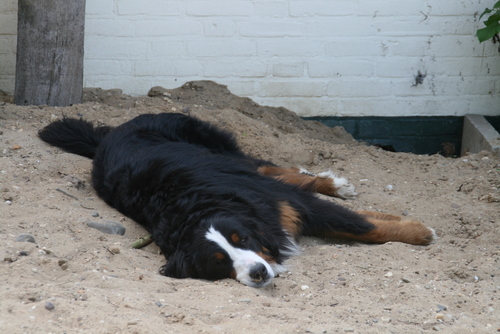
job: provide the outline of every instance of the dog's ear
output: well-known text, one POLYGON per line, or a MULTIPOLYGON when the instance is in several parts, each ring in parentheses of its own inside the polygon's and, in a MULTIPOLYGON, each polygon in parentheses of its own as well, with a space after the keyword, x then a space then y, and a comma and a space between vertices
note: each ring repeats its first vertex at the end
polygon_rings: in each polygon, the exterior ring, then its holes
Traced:
POLYGON ((184 252, 179 250, 169 257, 167 264, 163 265, 160 269, 160 274, 171 277, 176 278, 186 278, 190 277, 194 278, 192 267, 188 258, 184 252))

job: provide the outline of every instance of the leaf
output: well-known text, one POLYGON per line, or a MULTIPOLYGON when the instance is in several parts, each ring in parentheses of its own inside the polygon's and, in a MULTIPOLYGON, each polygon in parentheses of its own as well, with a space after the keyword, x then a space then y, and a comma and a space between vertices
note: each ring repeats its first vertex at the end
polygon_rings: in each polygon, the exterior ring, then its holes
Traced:
POLYGON ((477 31, 476 35, 479 41, 482 42, 492 38, 494 35, 500 33, 500 23, 496 21, 496 24, 493 24, 484 28, 477 30, 477 31))
POLYGON ((486 14, 488 14, 492 12, 494 10, 486 8, 482 14, 480 15, 479 19, 480 19, 486 14))
POLYGON ((492 15, 485 21, 484 22, 485 25, 488 26, 495 23, 496 22, 497 24, 500 20, 500 11, 497 11, 496 13, 492 15))

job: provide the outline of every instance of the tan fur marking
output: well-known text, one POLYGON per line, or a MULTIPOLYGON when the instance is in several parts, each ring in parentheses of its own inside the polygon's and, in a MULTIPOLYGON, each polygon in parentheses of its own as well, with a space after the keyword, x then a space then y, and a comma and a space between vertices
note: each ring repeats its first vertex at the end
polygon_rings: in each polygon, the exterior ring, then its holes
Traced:
POLYGON ((238 234, 234 233, 232 235, 231 233, 231 238, 234 243, 238 243, 240 240, 240 236, 239 238, 238 234))
POLYGON ((301 218, 298 212, 287 202, 284 201, 279 203, 280 217, 280 221, 282 228, 295 238, 298 238, 301 233, 301 218))
POLYGON ((295 185, 302 189, 323 194, 330 196, 338 196, 338 188, 334 187, 333 180, 329 178, 324 178, 308 175, 300 172, 299 168, 285 168, 265 165, 258 168, 257 170, 260 174, 272 177, 283 182, 295 185))
POLYGON ((224 260, 225 258, 224 254, 220 253, 216 253, 214 254, 216 259, 219 260, 224 260))
POLYGON ((390 221, 402 221, 402 217, 395 215, 377 212, 371 211, 367 211, 361 210, 356 212, 362 215, 376 219, 390 221))
POLYGON ((262 250, 262 252, 255 253, 263 259, 268 263, 276 263, 276 260, 272 257, 269 254, 269 250, 264 247, 262 247, 263 252, 262 250))
POLYGON ((434 235, 433 231, 420 222, 410 221, 405 221, 399 216, 368 211, 359 211, 358 213, 363 214, 368 221, 376 227, 371 231, 362 235, 356 235, 349 233, 335 233, 329 236, 343 237, 354 240, 372 243, 385 243, 390 241, 401 242, 416 245, 429 245, 433 240, 434 235))

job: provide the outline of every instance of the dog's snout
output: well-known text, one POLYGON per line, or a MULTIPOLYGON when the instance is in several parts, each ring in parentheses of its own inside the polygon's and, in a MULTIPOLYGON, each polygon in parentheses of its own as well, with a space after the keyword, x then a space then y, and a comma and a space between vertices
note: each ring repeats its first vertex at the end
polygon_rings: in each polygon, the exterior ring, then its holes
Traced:
POLYGON ((249 275, 254 282, 260 282, 266 279, 267 279, 268 273, 267 269, 265 265, 261 263, 257 263, 257 264, 251 267, 249 275))

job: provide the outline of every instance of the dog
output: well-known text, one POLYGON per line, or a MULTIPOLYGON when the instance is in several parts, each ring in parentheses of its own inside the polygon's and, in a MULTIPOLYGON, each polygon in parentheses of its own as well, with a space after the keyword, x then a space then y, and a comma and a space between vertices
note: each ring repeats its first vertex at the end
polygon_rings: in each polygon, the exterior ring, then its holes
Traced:
POLYGON ((277 275, 285 270, 284 261, 300 252, 297 243, 300 236, 339 237, 369 243, 381 243, 395 241, 417 245, 427 245, 436 238, 434 231, 419 222, 404 221, 399 216, 368 211, 353 211, 331 201, 319 198, 315 193, 346 199, 356 197, 355 188, 345 179, 328 172, 315 175, 299 168, 286 168, 249 156, 243 152, 230 132, 190 116, 174 113, 142 114, 115 128, 107 126, 95 126, 86 120, 65 117, 46 126, 37 133, 40 139, 67 152, 93 159, 92 183, 98 195, 108 204, 144 227, 168 261, 159 269, 162 275, 177 278, 193 278, 209 280, 232 278, 250 287, 265 287, 277 275))

